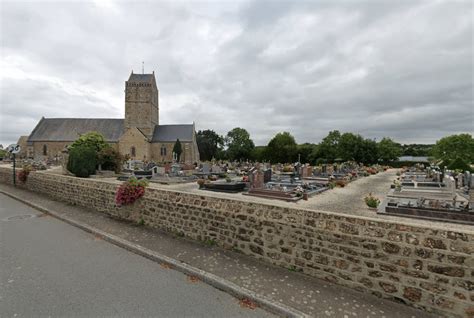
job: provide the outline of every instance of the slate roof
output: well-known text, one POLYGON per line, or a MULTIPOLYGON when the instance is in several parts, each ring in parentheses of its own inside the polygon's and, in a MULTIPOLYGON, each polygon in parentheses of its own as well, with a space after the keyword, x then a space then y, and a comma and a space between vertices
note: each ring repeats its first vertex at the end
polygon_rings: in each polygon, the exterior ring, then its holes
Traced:
POLYGON ((151 83, 153 82, 154 74, 136 74, 132 73, 129 78, 128 81, 133 82, 147 83, 151 83))
POLYGON ((180 124, 176 125, 160 125, 155 126, 154 133, 153 132, 152 142, 175 142, 177 138, 181 141, 192 141, 194 125, 192 124, 180 124))
POLYGON ((93 118, 42 118, 30 135, 27 142, 40 141, 63 141, 70 142, 74 141, 82 134, 92 131, 96 131, 102 134, 108 142, 118 142, 118 140, 124 132, 124 119, 119 119, 93 118))

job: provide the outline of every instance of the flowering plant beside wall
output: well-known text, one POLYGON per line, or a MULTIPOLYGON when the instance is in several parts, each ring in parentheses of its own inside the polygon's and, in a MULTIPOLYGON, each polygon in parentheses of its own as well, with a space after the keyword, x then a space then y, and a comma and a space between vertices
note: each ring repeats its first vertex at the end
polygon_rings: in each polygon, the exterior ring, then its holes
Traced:
POLYGON ((144 179, 139 180, 135 177, 133 177, 123 183, 117 190, 116 194, 115 199, 117 206, 119 206, 131 204, 144 195, 145 189, 148 185, 148 181, 144 179))
POLYGON ((30 165, 27 165, 23 166, 22 170, 21 170, 17 173, 17 177, 22 183, 26 183, 29 174, 32 170, 32 168, 30 165))

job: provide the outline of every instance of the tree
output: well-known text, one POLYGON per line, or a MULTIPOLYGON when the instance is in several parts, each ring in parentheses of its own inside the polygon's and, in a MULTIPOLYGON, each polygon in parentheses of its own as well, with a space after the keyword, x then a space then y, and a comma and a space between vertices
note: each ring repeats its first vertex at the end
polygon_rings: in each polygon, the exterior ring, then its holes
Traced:
POLYGON ((276 163, 276 162, 283 163, 288 163, 296 161, 297 144, 293 136, 288 132, 283 132, 275 135, 270 141, 267 146, 267 153, 271 162, 276 163))
POLYGON ((267 152, 267 147, 265 146, 257 146, 252 150, 251 157, 252 159, 258 162, 263 162, 268 161, 267 152))
POLYGON ((112 170, 116 172, 116 173, 120 173, 124 159, 122 155, 112 147, 108 145, 106 145, 108 146, 99 151, 97 155, 98 163, 101 164, 102 169, 107 170, 112 170))
POLYGON ((471 167, 463 160, 461 158, 457 158, 450 162, 450 163, 447 167, 447 169, 452 170, 457 170, 461 172, 468 171, 472 171, 471 167))
POLYGON ((99 164, 103 164, 107 161, 106 156, 99 156, 99 153, 108 148, 111 148, 100 133, 96 132, 89 132, 82 135, 69 146, 69 155, 67 167, 72 173, 79 177, 87 177, 92 174, 94 174, 96 169, 99 164))
POLYGON ((364 139, 362 143, 357 156, 356 157, 356 161, 361 163, 368 164, 377 163, 378 159, 378 157, 377 144, 375 140, 368 139, 364 139))
POLYGON ((314 163, 312 159, 313 159, 311 155, 316 148, 315 144, 308 143, 304 143, 297 146, 297 156, 298 154, 300 159, 299 159, 301 163, 314 163))
POLYGON ((105 140, 105 139, 102 134, 92 131, 93 132, 89 132, 82 135, 75 141, 69 147, 70 150, 74 148, 75 147, 82 145, 89 146, 93 148, 94 148, 97 153, 108 146, 109 146, 105 140))
POLYGON ((400 157, 401 153, 401 146, 388 137, 384 137, 377 145, 378 156, 381 161, 387 162, 396 160, 400 157))
POLYGON ((75 176, 80 177, 86 178, 90 175, 95 173, 96 168, 97 164, 97 154, 96 149, 91 145, 86 143, 83 143, 76 145, 69 150, 69 155, 67 167, 69 171, 73 173, 75 176))
POLYGON ((180 157, 182 153, 182 146, 179 140, 180 139, 177 139, 173 147, 173 153, 175 153, 177 158, 177 162, 180 162, 180 157))
POLYGON ((233 160, 243 160, 251 158, 251 153, 255 146, 253 142, 250 138, 249 133, 245 129, 237 127, 228 132, 225 139, 225 143, 227 147, 227 151, 226 152, 228 159, 233 160))
POLYGON ((339 159, 346 161, 354 161, 361 162, 362 157, 364 157, 363 151, 364 145, 364 139, 360 135, 356 135, 352 133, 345 133, 340 136, 338 146, 337 144, 339 159))
POLYGON ((438 140, 433 148, 433 155, 438 159, 448 162, 452 161, 458 158, 467 163, 470 164, 474 162, 474 140, 471 134, 465 134, 453 135, 442 138, 438 140))
POLYGON ((338 159, 338 147, 341 136, 340 132, 337 130, 329 132, 329 134, 325 137, 314 151, 312 155, 313 160, 315 161, 319 159, 323 162, 334 162, 337 157, 338 159))
POLYGON ((196 134, 196 138, 201 160, 204 161, 208 161, 219 157, 220 153, 223 149, 224 142, 224 138, 212 130, 203 130, 205 131, 200 131, 196 134))

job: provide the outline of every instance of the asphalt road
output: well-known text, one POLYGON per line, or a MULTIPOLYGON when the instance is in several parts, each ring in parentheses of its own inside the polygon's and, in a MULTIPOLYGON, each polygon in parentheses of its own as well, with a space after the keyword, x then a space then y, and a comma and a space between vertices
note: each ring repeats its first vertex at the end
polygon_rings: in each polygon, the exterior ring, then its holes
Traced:
POLYGON ((70 225, 41 213, 0 193, 0 317, 80 317, 116 316, 129 317, 145 316, 150 317, 273 317, 269 313, 257 308, 253 310, 241 307, 237 299, 201 282, 193 282, 185 275, 171 269, 163 268, 158 264, 106 242, 70 225))

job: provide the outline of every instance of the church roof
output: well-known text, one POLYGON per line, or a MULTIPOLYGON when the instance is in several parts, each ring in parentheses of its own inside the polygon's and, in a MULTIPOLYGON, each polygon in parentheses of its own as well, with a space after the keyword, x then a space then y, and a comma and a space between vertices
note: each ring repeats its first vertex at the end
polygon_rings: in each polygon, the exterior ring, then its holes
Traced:
POLYGON ((155 126, 154 133, 153 132, 152 142, 174 142, 178 139, 181 141, 193 141, 193 136, 194 124, 179 124, 177 125, 159 125, 155 126))
POLYGON ((108 142, 118 142, 118 140, 124 131, 124 119, 88 118, 42 118, 30 135, 27 142, 40 141, 62 141, 71 142, 76 140, 80 135, 92 131, 100 132, 108 142))
POLYGON ((132 82, 147 83, 151 83, 153 82, 154 74, 136 74, 132 73, 129 78, 128 81, 132 82))

